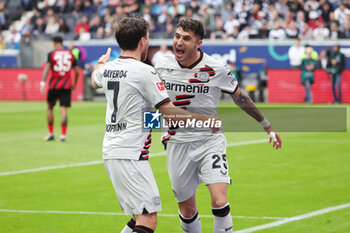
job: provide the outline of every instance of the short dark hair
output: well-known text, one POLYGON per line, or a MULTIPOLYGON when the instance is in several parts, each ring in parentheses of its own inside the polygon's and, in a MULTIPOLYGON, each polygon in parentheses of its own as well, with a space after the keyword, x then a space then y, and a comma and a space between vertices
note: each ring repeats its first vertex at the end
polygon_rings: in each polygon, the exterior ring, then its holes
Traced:
POLYGON ((149 25, 146 20, 141 17, 137 15, 136 16, 130 17, 126 17, 122 19, 119 21, 115 35, 115 37, 119 46, 122 50, 134 50, 137 48, 138 44, 142 37, 146 37, 149 25))
POLYGON ((61 43, 62 45, 63 41, 63 38, 59 36, 56 36, 52 38, 52 41, 55 43, 61 43))
POLYGON ((193 31, 195 34, 197 36, 202 40, 204 36, 205 32, 203 23, 199 20, 198 20, 191 18, 187 17, 185 18, 180 20, 178 24, 177 23, 177 28, 181 27, 184 31, 193 31))

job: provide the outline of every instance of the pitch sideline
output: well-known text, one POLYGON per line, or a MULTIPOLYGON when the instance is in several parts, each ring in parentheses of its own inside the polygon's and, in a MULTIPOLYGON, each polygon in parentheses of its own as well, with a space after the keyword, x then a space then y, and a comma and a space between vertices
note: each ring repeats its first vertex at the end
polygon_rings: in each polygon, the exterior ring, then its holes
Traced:
MULTIPOLYGON (((304 214, 296 216, 284 218, 280 217, 264 217, 242 216, 232 216, 232 218, 239 218, 262 219, 278 219, 280 220, 269 223, 237 231, 234 231, 234 233, 249 233, 278 226, 288 223, 305 219, 320 215, 321 215, 350 207, 350 203, 346 203, 341 205, 329 207, 311 212, 304 214)), ((39 211, 31 210, 18 210, 0 209, 0 212, 9 213, 24 213, 59 214, 71 214, 94 215, 125 215, 124 213, 106 212, 95 212, 73 211, 57 211, 43 210, 39 211)), ((172 214, 158 214, 158 216, 163 217, 178 217, 178 215, 172 214)), ((205 218, 212 218, 212 215, 200 215, 200 217, 205 218)))
MULTIPOLYGON (((79 211, 65 211, 45 210, 16 210, 4 209, 0 209, 0 212, 7 213, 19 213, 40 214, 65 214, 86 215, 110 215, 125 216, 125 214, 124 213, 110 212, 99 212, 79 211)), ((285 219, 285 217, 270 217, 264 216, 260 217, 254 216, 232 216, 232 218, 256 219, 267 219, 278 220, 285 219)), ((158 213, 157 215, 161 217, 174 217, 178 218, 178 214, 166 214, 158 213)), ((213 218, 213 215, 200 215, 200 217, 205 218, 213 218)))
POLYGON ((311 212, 304 214, 288 218, 283 219, 273 222, 266 224, 261 225, 237 231, 234 231, 234 233, 249 233, 261 230, 278 226, 288 223, 305 219, 319 215, 325 214, 331 212, 342 209, 348 208, 350 207, 350 203, 346 203, 346 204, 339 205, 337 206, 329 207, 311 212))
MULTIPOLYGON (((27 173, 37 172, 50 170, 67 168, 94 165, 98 164, 103 163, 103 162, 102 158, 101 160, 92 161, 88 162, 77 163, 69 164, 57 165, 53 166, 41 167, 32 169, 28 169, 15 171, 2 172, 1 171, 0 176, 7 176, 20 174, 27 173)), ((266 139, 261 139, 259 140, 243 141, 239 142, 229 143, 228 142, 227 147, 232 147, 237 146, 264 143, 269 141, 266 139)), ((167 154, 165 152, 161 152, 159 153, 152 154, 149 156, 154 157, 163 156, 167 154)))

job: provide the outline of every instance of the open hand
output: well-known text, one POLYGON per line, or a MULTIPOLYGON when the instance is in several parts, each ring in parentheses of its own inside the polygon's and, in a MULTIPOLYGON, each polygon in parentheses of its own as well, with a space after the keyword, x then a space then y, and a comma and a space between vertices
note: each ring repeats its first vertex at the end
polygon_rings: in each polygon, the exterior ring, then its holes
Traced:
POLYGON ((280 136, 277 132, 273 130, 271 126, 267 127, 263 129, 268 133, 269 137, 269 143, 273 142, 273 149, 274 147, 277 151, 277 149, 281 148, 282 144, 282 141, 280 136))

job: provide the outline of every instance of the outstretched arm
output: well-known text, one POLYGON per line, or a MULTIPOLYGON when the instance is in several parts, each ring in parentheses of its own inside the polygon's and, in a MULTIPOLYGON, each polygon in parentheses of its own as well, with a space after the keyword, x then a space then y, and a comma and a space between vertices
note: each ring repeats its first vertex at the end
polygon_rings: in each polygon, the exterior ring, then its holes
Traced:
POLYGON ((95 82, 95 81, 94 77, 99 68, 104 64, 110 60, 111 48, 108 48, 107 52, 105 53, 107 54, 102 55, 99 59, 96 66, 95 66, 93 71, 91 75, 91 83, 92 87, 96 89, 99 88, 100 88, 95 82))
POLYGON ((270 138, 270 142, 273 141, 273 145, 276 149, 281 148, 282 142, 280 137, 278 133, 273 129, 268 121, 264 117, 260 111, 258 109, 255 104, 248 95, 240 90, 240 88, 237 88, 237 89, 231 96, 237 106, 238 106, 248 114, 260 123, 269 136, 270 138))

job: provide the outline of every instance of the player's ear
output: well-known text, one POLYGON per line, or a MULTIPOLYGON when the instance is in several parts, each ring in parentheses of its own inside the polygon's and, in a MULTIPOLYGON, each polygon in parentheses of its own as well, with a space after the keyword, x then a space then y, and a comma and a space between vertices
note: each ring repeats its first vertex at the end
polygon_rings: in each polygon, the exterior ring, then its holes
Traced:
POLYGON ((146 43, 146 38, 145 37, 141 37, 140 42, 139 40, 139 45, 142 47, 144 47, 146 43))
POLYGON ((201 40, 199 40, 196 42, 197 48, 198 49, 199 49, 203 42, 203 40, 199 39, 201 40))

